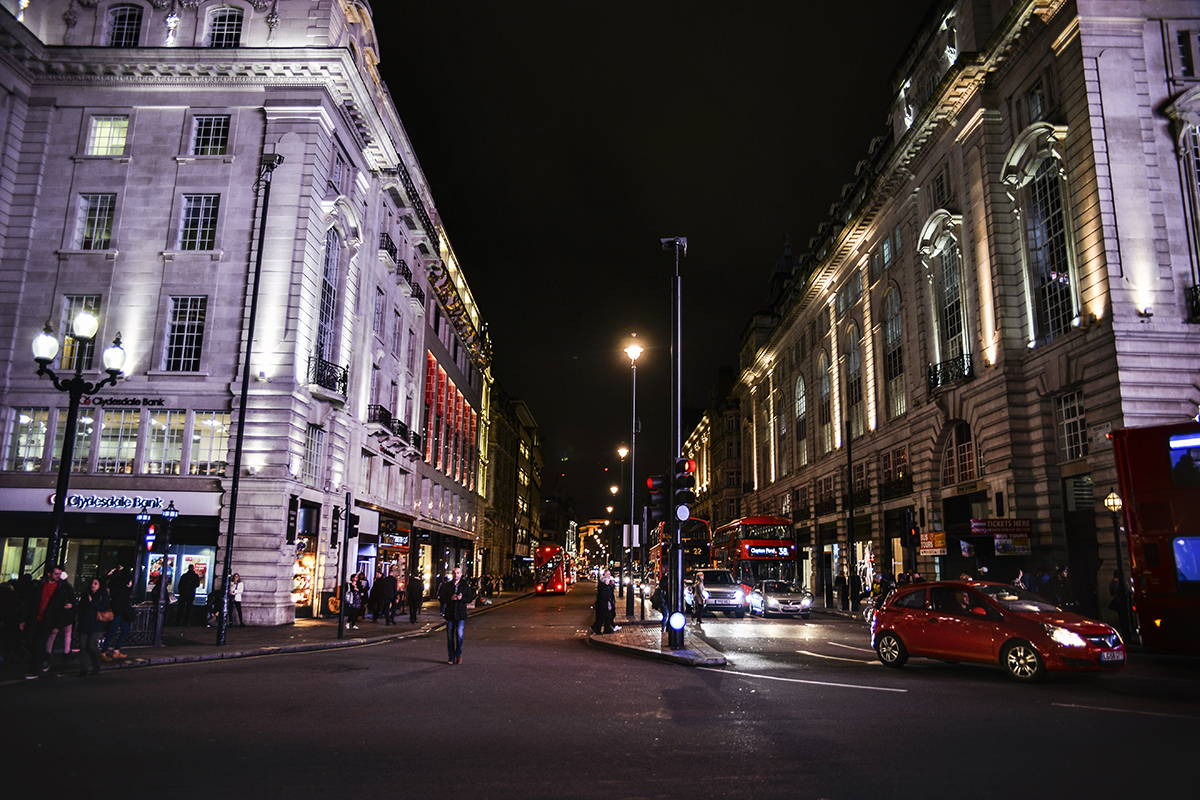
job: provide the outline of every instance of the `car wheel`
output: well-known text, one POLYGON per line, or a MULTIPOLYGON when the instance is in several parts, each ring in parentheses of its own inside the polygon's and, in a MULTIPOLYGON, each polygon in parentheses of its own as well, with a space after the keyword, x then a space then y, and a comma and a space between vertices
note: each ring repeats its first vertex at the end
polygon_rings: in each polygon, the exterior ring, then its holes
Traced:
POLYGON ((737 612, 736 613, 736 618, 741 619, 743 619, 745 615, 745 611, 739 611, 737 612))
POLYGON ((1045 666, 1040 656, 1032 645, 1026 641, 1017 640, 1006 645, 1001 654, 1001 665, 1012 679, 1024 682, 1034 682, 1040 680, 1045 674, 1045 666))
POLYGON ((889 631, 881 634, 876 644, 877 656, 884 665, 897 668, 902 667, 909 657, 905 647, 901 640, 893 632, 889 631))
POLYGON ((801 618, 806 620, 810 618, 810 614, 808 613, 801 613, 801 618))

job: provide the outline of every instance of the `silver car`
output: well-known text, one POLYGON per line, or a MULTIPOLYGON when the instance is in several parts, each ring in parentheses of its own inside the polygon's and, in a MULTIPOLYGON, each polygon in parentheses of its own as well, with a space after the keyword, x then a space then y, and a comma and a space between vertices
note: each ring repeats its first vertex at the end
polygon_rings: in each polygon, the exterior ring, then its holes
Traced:
POLYGON ((719 611, 728 616, 744 617, 746 607, 744 593, 740 584, 727 569, 704 569, 696 571, 685 585, 684 594, 685 606, 690 612, 693 604, 693 586, 696 575, 703 574, 705 592, 705 610, 714 613, 719 611))
POLYGON ((788 582, 775 580, 768 580, 762 582, 752 590, 748 597, 749 610, 752 615, 756 613, 763 617, 773 614, 799 615, 805 619, 809 619, 813 598, 811 592, 788 582))

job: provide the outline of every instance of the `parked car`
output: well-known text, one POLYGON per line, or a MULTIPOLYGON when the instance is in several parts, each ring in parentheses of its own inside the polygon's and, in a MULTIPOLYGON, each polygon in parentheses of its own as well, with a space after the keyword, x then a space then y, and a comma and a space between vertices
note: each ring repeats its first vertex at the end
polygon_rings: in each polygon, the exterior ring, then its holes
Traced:
POLYGON ((756 613, 765 618, 771 614, 790 615, 799 614, 803 619, 808 619, 813 601, 812 593, 789 582, 776 580, 767 580, 758 584, 747 596, 748 609, 751 615, 756 613))
POLYGON ((896 590, 876 613, 872 625, 872 643, 882 664, 901 668, 910 656, 929 657, 954 662, 997 664, 1018 681, 1036 681, 1049 672, 1108 672, 1124 668, 1127 654, 1119 634, 1110 626, 1055 607, 1033 593, 1004 584, 954 581, 917 584, 896 590))
POLYGON ((735 579, 730 571, 725 569, 704 569, 693 572, 685 583, 684 590, 685 609, 690 612, 693 606, 693 584, 697 575, 702 574, 705 586, 706 610, 714 613, 719 611, 728 616, 744 617, 746 608, 745 594, 739 582, 735 579))

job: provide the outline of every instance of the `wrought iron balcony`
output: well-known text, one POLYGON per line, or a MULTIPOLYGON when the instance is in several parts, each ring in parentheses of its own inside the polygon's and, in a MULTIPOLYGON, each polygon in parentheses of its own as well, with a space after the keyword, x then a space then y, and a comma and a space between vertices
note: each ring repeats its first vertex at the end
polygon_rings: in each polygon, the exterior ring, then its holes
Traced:
POLYGON ((411 443, 414 448, 418 451, 422 451, 422 435, 415 431, 411 431, 411 443))
POLYGON ((410 436, 409 429, 406 423, 399 419, 393 418, 390 425, 390 429, 393 434, 406 442, 410 441, 410 436))
POLYGON ((390 431, 393 422, 393 418, 390 411, 385 407, 378 405, 369 405, 367 409, 368 415, 367 420, 368 424, 374 424, 382 426, 390 431))
POLYGON ((906 475, 902 477, 891 481, 883 482, 879 484, 879 491, 881 500, 888 500, 909 495, 913 492, 913 483, 911 475, 906 475))
POLYGON ((1185 302, 1190 321, 1200 321, 1200 285, 1185 287, 1185 302))
POLYGON ((397 263, 399 272, 409 286, 412 287, 413 283, 413 275, 411 270, 404 259, 399 259, 397 263))
POLYGON ((414 284, 412 287, 412 298, 423 306, 425 302, 425 294, 422 288, 418 285, 414 284))
POLYGON ((387 232, 380 232, 380 250, 385 251, 394 265, 399 263, 397 246, 387 232))
POLYGON ((345 396, 348 391, 348 369, 327 361, 317 356, 311 356, 308 363, 308 382, 345 396))
POLYGON ((972 357, 970 353, 965 353, 960 356, 936 365, 929 365, 927 373, 927 381, 928 389, 931 393, 938 388, 956 383, 973 379, 973 370, 972 357))

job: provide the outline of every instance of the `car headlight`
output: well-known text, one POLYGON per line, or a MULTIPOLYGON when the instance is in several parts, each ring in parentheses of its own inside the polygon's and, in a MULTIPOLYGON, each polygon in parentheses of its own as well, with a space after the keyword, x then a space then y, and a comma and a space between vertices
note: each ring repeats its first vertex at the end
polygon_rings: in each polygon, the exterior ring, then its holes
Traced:
POLYGON ((741 602, 745 599, 745 595, 743 590, 739 589, 735 591, 735 597, 736 601, 741 602))
POLYGON ((1043 627, 1052 640, 1061 645, 1069 647, 1084 647, 1088 644, 1082 637, 1070 630, 1047 623, 1043 627))
POLYGON ((811 607, 812 603, 812 597, 805 597, 801 602, 801 606, 806 608, 811 607))
POLYGON ((767 606, 774 608, 778 608, 779 602, 773 598, 767 600, 767 606))

